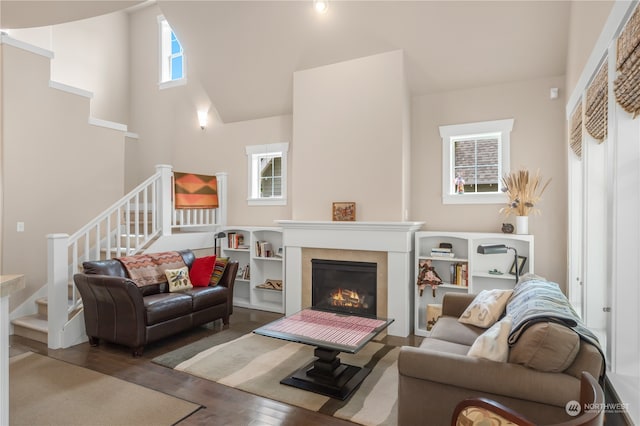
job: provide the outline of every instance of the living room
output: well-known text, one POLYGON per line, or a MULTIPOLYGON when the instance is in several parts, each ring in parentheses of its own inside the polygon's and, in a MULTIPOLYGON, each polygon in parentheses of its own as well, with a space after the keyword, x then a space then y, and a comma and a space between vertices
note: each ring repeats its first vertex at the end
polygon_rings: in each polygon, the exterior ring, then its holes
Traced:
MULTIPOLYGON (((497 204, 452 205, 442 203, 442 144, 438 126, 514 118, 511 140, 511 168, 525 167, 553 180, 540 203, 541 216, 531 216, 529 229, 536 239, 536 272, 568 290, 569 186, 567 128, 567 105, 612 8, 612 2, 543 2, 465 3, 403 4, 335 2, 324 15, 315 14, 310 5, 203 2, 186 6, 179 2, 152 2, 144 7, 51 27, 24 39, 45 44, 55 52, 50 78, 94 93, 89 115, 110 122, 126 124, 129 134, 116 143, 111 153, 77 147, 53 150, 54 141, 48 140, 46 160, 32 161, 32 153, 48 137, 29 123, 51 112, 32 102, 34 114, 9 123, 20 132, 2 136, 6 159, 21 167, 4 167, 3 273, 27 273, 27 290, 11 298, 12 309, 19 305, 46 282, 45 234, 74 231, 152 173, 156 164, 171 164, 175 170, 209 174, 227 171, 229 179, 228 223, 240 226, 274 226, 276 220, 330 221, 332 201, 356 201, 358 221, 422 221, 427 231, 499 232, 504 219, 497 204), (287 204, 277 206, 247 206, 247 146, 289 142, 287 204), (158 18, 159 14, 167 18, 185 50, 187 79, 184 85, 158 90, 158 18), (19 198, 38 189, 34 176, 44 176, 55 189, 36 201, 19 198), (70 169, 80 158, 105 158, 101 165, 89 160, 77 179, 70 169), (208 111, 204 130, 198 122, 198 110, 208 111), (36 250, 37 260, 20 257, 26 250, 36 250), (54 218, 40 221, 43 204, 54 218), (15 221, 27 224, 23 233, 15 232, 15 221), (93 78, 75 75, 83 67, 93 78), (558 88, 559 97, 551 100, 551 88, 558 88), (535 67, 522 58, 533 58, 535 67), (391 15, 394 25, 384 20, 391 15), (12 182, 24 182, 20 189, 12 182), (476 64, 472 72, 464 68, 476 64)), ((11 110, 12 98, 4 98, 3 111, 11 110)))

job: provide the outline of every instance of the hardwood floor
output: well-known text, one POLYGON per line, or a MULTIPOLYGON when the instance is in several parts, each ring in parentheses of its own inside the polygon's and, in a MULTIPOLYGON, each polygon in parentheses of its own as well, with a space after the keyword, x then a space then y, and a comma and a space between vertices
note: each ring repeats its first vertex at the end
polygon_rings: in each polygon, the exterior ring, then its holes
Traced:
MULTIPOLYGON (((313 426, 352 425, 353 423, 251 394, 210 381, 154 364, 151 360, 158 356, 221 331, 223 326, 221 320, 148 345, 142 357, 134 358, 128 348, 102 341, 99 347, 95 348, 85 343, 70 348, 51 350, 45 344, 17 336, 10 336, 10 357, 26 351, 31 351, 106 374, 202 405, 201 409, 179 422, 180 426, 203 425, 307 425, 313 426)), ((229 328, 256 328, 282 316, 278 314, 239 308, 234 308, 229 328)), ((380 340, 391 345, 419 345, 421 337, 401 338, 388 336, 380 340)))

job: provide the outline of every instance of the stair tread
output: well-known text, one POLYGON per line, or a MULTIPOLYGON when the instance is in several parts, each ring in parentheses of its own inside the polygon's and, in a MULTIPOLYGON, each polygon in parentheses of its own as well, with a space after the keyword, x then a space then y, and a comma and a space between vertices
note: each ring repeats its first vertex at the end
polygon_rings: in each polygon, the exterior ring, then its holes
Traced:
POLYGON ((37 314, 33 314, 12 320, 12 324, 28 328, 46 333, 48 332, 48 322, 46 317, 37 314))

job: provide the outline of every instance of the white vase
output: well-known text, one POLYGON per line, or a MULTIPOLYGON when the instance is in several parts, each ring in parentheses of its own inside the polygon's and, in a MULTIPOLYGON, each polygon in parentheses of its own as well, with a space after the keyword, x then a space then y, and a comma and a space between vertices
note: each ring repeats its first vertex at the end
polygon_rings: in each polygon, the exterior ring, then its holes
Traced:
POLYGON ((516 234, 521 234, 519 235, 528 234, 528 216, 516 216, 516 234))

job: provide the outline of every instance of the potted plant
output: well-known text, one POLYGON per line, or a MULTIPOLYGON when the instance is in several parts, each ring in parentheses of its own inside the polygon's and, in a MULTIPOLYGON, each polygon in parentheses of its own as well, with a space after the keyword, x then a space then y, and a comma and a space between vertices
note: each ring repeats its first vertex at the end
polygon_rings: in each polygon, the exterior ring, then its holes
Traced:
POLYGON ((551 180, 550 178, 544 183, 539 171, 534 175, 530 175, 529 171, 525 169, 505 174, 502 179, 503 186, 502 191, 505 192, 509 200, 507 206, 503 208, 499 211, 507 216, 512 214, 516 216, 516 234, 528 234, 528 215, 532 213, 536 214, 540 212, 536 207, 551 180))

